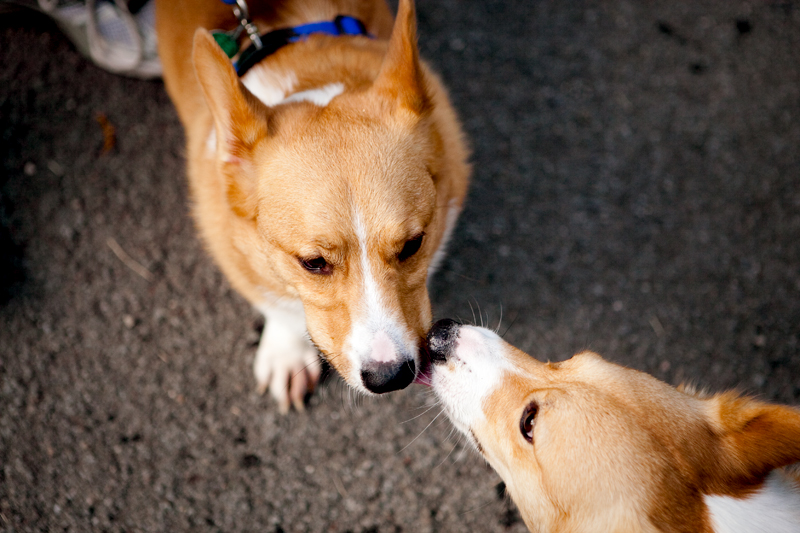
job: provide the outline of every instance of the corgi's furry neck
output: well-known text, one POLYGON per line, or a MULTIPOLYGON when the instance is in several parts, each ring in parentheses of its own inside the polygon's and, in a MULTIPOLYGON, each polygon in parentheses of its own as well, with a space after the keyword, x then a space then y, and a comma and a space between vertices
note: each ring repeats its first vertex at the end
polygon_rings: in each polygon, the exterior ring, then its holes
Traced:
POLYGON ((706 496, 704 500, 710 512, 714 533, 800 533, 800 484, 783 469, 779 469, 772 472, 758 491, 746 498, 736 498, 729 496, 706 496))

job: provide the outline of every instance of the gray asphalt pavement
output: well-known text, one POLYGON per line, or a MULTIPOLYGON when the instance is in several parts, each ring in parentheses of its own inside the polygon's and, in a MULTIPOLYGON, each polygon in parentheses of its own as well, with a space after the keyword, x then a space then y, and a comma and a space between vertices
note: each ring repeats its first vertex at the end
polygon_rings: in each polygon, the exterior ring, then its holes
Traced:
MULTIPOLYGON (((122 78, 93 67, 43 16, 17 12, 0 17, 0 531, 226 531, 399 532, 524 531, 513 506, 497 492, 498 477, 456 436, 420 385, 376 399, 357 397, 333 374, 303 412, 281 417, 272 402, 255 394, 251 367, 261 319, 231 288, 202 250, 188 214, 181 128, 161 82, 122 78)), ((421 53, 443 73, 474 149, 474 186, 444 266, 431 285, 435 314, 498 326, 506 339, 539 358, 561 360, 586 347, 674 384, 688 381, 712 390, 735 387, 768 400, 800 404, 800 4, 794 1, 488 1, 422 0, 419 4, 421 53)))

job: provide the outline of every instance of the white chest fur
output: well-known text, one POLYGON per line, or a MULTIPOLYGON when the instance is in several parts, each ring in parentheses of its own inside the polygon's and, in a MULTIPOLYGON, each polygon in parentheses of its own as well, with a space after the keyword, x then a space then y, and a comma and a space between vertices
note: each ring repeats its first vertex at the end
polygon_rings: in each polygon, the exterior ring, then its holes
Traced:
POLYGON ((780 471, 774 471, 767 479, 761 489, 747 498, 735 498, 727 496, 706 496, 705 501, 710 512, 715 533, 800 533, 800 488, 792 484, 788 477, 780 471))

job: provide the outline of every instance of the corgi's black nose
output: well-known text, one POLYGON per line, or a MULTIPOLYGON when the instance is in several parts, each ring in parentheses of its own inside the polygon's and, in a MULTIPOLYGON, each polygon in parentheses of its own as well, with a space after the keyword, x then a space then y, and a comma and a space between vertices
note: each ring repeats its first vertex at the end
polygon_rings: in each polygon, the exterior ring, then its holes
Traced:
POLYGON ((434 364, 445 362, 455 347, 456 342, 458 338, 458 329, 461 324, 451 319, 443 319, 436 322, 430 330, 427 337, 428 347, 431 360, 434 364))
POLYGON ((390 363, 378 362, 371 362, 364 365, 361 372, 362 381, 365 387, 370 391, 376 394, 380 394, 405 388, 414 380, 416 373, 416 366, 414 360, 412 359, 407 361, 390 363))

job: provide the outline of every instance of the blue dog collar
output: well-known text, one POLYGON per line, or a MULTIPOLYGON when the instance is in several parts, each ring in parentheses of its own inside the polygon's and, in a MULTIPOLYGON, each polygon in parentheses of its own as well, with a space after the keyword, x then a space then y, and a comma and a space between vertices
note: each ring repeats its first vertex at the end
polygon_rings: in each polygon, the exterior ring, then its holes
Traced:
POLYGON ((310 23, 290 28, 278 29, 261 35, 260 38, 262 46, 260 48, 253 44, 243 51, 234 65, 237 74, 241 77, 254 65, 284 46, 301 40, 314 33, 321 33, 336 36, 348 35, 353 36, 365 36, 372 37, 366 30, 365 25, 359 20, 353 17, 339 15, 332 21, 326 21, 310 23))

